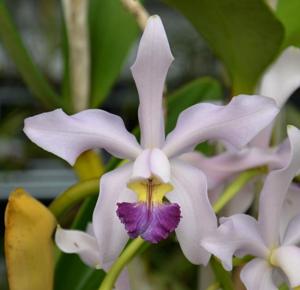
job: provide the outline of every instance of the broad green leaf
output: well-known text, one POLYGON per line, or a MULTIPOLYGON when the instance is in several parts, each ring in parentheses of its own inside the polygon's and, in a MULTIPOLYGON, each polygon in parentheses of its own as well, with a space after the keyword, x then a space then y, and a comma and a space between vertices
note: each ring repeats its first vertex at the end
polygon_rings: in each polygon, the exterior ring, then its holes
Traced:
POLYGON ((121 1, 117 0, 91 0, 90 5, 89 18, 90 22, 91 50, 91 103, 92 107, 96 107, 100 105, 107 96, 113 84, 119 75, 123 63, 133 42, 138 34, 138 28, 133 17, 122 7, 121 1))
POLYGON ((276 13, 278 17, 283 24, 285 29, 285 38, 283 46, 283 48, 287 47, 291 45, 297 46, 300 47, 300 1, 298 0, 279 0, 277 6, 277 8, 276 13))
POLYGON ((8 275, 9 286, 11 290, 53 290, 54 261, 54 249, 52 239, 52 235, 56 225, 56 219, 47 208, 28 194, 22 189, 18 189, 11 193, 5 212, 5 252, 8 275))
POLYGON ((167 111, 168 111, 166 123, 166 132, 170 132, 174 127, 176 123, 178 117, 181 112, 191 106, 198 103, 198 102, 220 100, 222 97, 222 90, 221 86, 219 82, 209 77, 203 77, 195 80, 187 84, 170 94, 167 99, 167 111))
POLYGON ((223 62, 228 71, 232 81, 233 90, 233 94, 244 93, 252 93, 259 78, 264 70, 278 54, 283 38, 283 29, 282 25, 263 0, 177 0, 163 0, 168 4, 177 9, 188 18, 200 34, 204 37, 211 48, 223 62))

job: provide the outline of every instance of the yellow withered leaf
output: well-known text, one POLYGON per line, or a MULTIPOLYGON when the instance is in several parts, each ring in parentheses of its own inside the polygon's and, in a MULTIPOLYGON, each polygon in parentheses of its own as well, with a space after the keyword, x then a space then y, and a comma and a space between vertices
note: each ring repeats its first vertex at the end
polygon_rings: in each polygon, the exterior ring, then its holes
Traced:
POLYGON ((18 189, 11 193, 5 212, 5 252, 9 286, 10 290, 53 290, 54 263, 52 235, 56 226, 56 222, 55 218, 47 208, 28 194, 22 189, 18 189))

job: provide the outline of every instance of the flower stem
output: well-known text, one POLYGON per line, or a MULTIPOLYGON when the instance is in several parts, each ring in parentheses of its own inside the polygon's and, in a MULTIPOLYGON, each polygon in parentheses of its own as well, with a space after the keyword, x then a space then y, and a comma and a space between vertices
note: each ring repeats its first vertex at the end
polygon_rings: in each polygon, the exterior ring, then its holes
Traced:
POLYGON ((81 182, 78 183, 73 186, 72 186, 60 195, 49 205, 49 210, 58 218, 67 210, 73 205, 87 197, 93 195, 98 194, 99 190, 99 177, 92 179, 81 182))
POLYGON ((216 290, 220 289, 220 284, 217 282, 215 282, 209 286, 206 290, 216 290))
POLYGON ((36 97, 47 107, 58 107, 59 99, 56 94, 50 86, 37 67, 33 62, 31 57, 27 49, 26 49, 20 36, 3 1, 0 1, 0 36, 1 40, 7 51, 10 55, 21 75, 35 97, 36 97))
POLYGON ((230 200, 234 198, 234 197, 246 184, 249 181, 254 177, 261 174, 266 172, 266 168, 254 168, 256 169, 251 169, 246 171, 242 173, 225 189, 223 193, 217 200, 214 204, 213 207, 215 213, 218 213, 230 200))
POLYGON ((126 9, 127 10, 134 16, 141 30, 144 31, 147 21, 148 17, 149 19, 149 14, 145 8, 143 6, 138 0, 121 0, 121 2, 126 9))
POLYGON ((101 284, 99 290, 112 290, 118 277, 123 269, 141 248, 144 244, 145 242, 142 238, 138 237, 129 244, 120 256, 115 262, 110 269, 105 278, 101 284))

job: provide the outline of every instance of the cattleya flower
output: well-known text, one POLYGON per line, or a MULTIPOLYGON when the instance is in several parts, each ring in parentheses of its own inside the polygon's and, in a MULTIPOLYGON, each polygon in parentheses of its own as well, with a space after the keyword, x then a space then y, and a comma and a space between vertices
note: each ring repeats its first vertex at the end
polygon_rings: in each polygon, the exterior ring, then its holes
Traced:
MULTIPOLYGON (((270 142, 273 123, 263 130, 244 148, 238 151, 229 149, 221 154, 211 157, 207 157, 198 152, 192 152, 184 155, 183 159, 191 163, 206 174, 208 181, 209 197, 211 202, 215 201, 223 190, 224 184, 229 183, 238 173, 248 169, 266 165, 272 170, 283 168, 290 153, 287 139, 280 144, 274 147, 270 147, 270 142)), ((264 75, 257 90, 259 95, 267 96, 273 98, 279 108, 283 107, 287 100, 291 95, 300 85, 300 48, 288 47, 280 56, 264 75)), ((225 213, 229 215, 246 211, 252 203, 255 195, 255 183, 250 183, 244 187, 226 207, 225 213)), ((300 210, 300 188, 292 184, 288 198, 292 202, 286 203, 287 214, 300 210)))
POLYGON ((153 244, 165 239, 174 229, 184 254, 192 262, 198 264, 207 264, 210 254, 200 246, 200 240, 217 227, 216 217, 208 200, 206 178, 199 169, 180 159, 181 155, 192 150, 199 143, 209 139, 223 140, 239 148, 245 145, 274 119, 279 110, 273 100, 267 97, 242 95, 235 97, 227 106, 219 106, 205 103, 195 105, 182 112, 173 131, 165 139, 162 97, 164 84, 167 72, 173 58, 162 22, 158 16, 154 16, 149 19, 140 42, 136 60, 131 69, 138 90, 140 103, 138 112, 141 134, 141 145, 137 142, 135 137, 127 131, 122 120, 117 116, 102 110, 95 109, 87 110, 68 116, 60 109, 26 119, 24 131, 30 139, 44 149, 57 155, 73 165, 79 155, 86 150, 94 148, 103 148, 116 157, 129 160, 129 162, 102 176, 100 183, 100 194, 94 211, 92 224, 94 236, 77 233, 75 246, 75 235, 73 231, 72 244, 68 241, 66 232, 59 244, 62 250, 88 254, 97 258, 97 264, 104 265, 116 259, 130 237, 135 238, 139 236, 153 244), (62 247, 64 239, 67 243, 62 247))
POLYGON ((290 184, 293 178, 298 172, 300 168, 300 131, 293 126, 289 126, 288 131, 288 135, 291 149, 291 153, 288 161, 285 167, 271 172, 267 177, 263 188, 260 197, 258 221, 249 215, 241 214, 237 214, 227 218, 220 219, 221 224, 215 233, 203 239, 202 244, 206 249, 218 257, 222 262, 225 269, 232 270, 232 255, 240 256, 251 255, 256 257, 245 265, 241 272, 241 279, 248 290, 277 290, 274 274, 280 281, 287 281, 291 287, 295 287, 300 286, 300 215, 299 213, 291 219, 286 227, 282 229, 280 221, 283 204, 290 184))

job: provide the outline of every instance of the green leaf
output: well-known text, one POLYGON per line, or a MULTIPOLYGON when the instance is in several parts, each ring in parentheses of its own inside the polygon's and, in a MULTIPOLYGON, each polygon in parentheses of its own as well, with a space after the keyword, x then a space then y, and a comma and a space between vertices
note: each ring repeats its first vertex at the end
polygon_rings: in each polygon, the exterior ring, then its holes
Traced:
POLYGON ((219 82, 209 77, 203 77, 195 80, 185 85, 169 95, 167 99, 167 104, 168 112, 166 124, 166 132, 170 132, 174 127, 176 123, 178 117, 181 112, 191 106, 198 103, 198 102, 220 100, 222 97, 222 90, 221 86, 219 82))
POLYGON ((188 18, 197 30, 205 39, 215 53, 223 62, 228 71, 232 81, 233 89, 233 94, 244 93, 252 93, 259 78, 264 70, 278 54, 282 42, 284 30, 281 24, 264 1, 260 0, 184 0, 163 0, 176 9, 188 18))
POLYGON ((51 108, 59 106, 59 98, 56 93, 44 77, 36 65, 33 61, 31 56, 24 44, 10 15, 3 0, 0 0, 0 39, 10 56, 17 68, 22 77, 34 96, 47 108, 51 108))
POLYGON ((123 63, 133 42, 136 38, 138 34, 138 28, 132 15, 129 14, 122 6, 120 0, 91 0, 89 12, 91 44, 91 103, 92 107, 96 107, 100 105, 107 96, 113 84, 119 75, 123 63))
POLYGON ((233 290, 234 288, 234 286, 232 280, 231 273, 226 271, 222 266, 220 262, 214 257, 212 257, 210 261, 210 264, 212 268, 215 275, 216 280, 219 282, 223 290, 233 290))
POLYGON ((292 45, 300 47, 300 20, 299 16, 300 10, 300 1, 298 0, 279 0, 277 5, 277 9, 276 13, 278 17, 283 24, 285 29, 285 38, 283 46, 283 48, 287 47, 291 45, 292 45))

